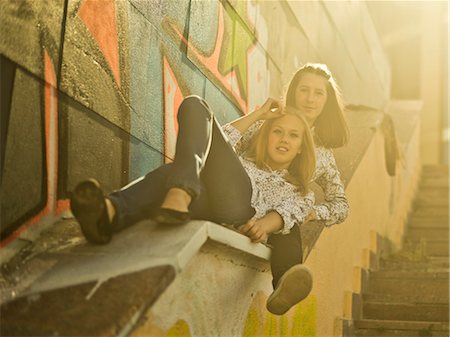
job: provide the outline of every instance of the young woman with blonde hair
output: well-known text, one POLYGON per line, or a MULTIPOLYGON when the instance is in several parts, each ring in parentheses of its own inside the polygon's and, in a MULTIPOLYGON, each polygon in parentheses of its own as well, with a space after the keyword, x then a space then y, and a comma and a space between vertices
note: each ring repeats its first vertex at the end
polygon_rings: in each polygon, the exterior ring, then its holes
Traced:
MULTIPOLYGON (((105 244, 109 242, 113 234, 143 219, 150 218, 167 225, 182 224, 191 219, 201 219, 233 225, 254 242, 263 242, 275 235, 283 235, 293 230, 298 234, 298 224, 305 222, 314 202, 314 196, 307 188, 315 169, 315 152, 308 122, 294 107, 284 109, 280 102, 269 98, 261 108, 222 127, 218 125, 207 103, 197 96, 190 96, 183 101, 178 112, 179 130, 174 161, 158 168, 120 190, 111 193, 105 196, 98 182, 92 179, 81 182, 75 188, 71 198, 71 209, 79 223, 86 239, 92 243, 105 244), (246 137, 250 128, 252 136, 246 137)), ((275 278, 279 278, 283 272, 299 262, 298 257, 301 252, 294 235, 294 243, 284 247, 275 248, 279 253, 270 261, 277 271, 275 278)), ((307 296, 311 288, 311 275, 301 264, 292 274, 303 290, 295 292, 295 303, 307 296)))

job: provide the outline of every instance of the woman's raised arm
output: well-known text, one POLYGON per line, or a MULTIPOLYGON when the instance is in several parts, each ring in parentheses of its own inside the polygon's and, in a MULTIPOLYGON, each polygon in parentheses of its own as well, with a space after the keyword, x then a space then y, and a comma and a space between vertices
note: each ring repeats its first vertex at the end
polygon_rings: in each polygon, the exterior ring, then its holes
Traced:
POLYGON ((230 125, 237 129, 241 134, 245 133, 250 126, 257 122, 261 120, 265 120, 279 117, 283 115, 284 111, 282 107, 281 102, 271 98, 268 98, 264 104, 259 108, 231 122, 230 121, 230 125))

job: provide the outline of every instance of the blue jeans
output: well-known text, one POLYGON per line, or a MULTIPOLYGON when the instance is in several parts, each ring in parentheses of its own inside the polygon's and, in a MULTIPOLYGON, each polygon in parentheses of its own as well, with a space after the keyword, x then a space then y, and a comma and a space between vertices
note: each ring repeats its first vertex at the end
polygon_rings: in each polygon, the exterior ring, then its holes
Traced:
POLYGON ((176 152, 173 164, 163 165, 122 189, 111 193, 108 197, 114 205, 118 215, 114 225, 116 231, 129 226, 143 219, 149 218, 152 214, 161 204, 168 190, 173 187, 182 188, 192 196, 192 201, 189 208, 192 218, 237 225, 246 223, 255 213, 251 203, 252 189, 250 180, 237 155, 227 140, 205 101, 197 96, 189 96, 181 104, 178 114, 179 132, 176 144, 176 152))
MULTIPOLYGON (((192 218, 213 221, 211 222, 239 225, 246 223, 256 213, 251 204, 252 189, 250 179, 233 149, 224 136, 220 127, 205 101, 197 96, 188 96, 181 105, 178 114, 179 132, 176 145, 176 152, 173 164, 164 165, 158 168, 120 190, 111 193, 108 197, 115 206, 117 215, 114 224, 114 231, 118 231, 144 219, 151 217, 153 212, 161 205, 168 190, 173 187, 182 188, 192 196, 192 201, 189 207, 192 218)), ((284 272, 294 265, 302 262, 302 247, 298 226, 294 226, 290 234, 286 235, 278 234, 272 234, 268 241, 273 247, 271 257, 271 265, 274 288, 284 272)))

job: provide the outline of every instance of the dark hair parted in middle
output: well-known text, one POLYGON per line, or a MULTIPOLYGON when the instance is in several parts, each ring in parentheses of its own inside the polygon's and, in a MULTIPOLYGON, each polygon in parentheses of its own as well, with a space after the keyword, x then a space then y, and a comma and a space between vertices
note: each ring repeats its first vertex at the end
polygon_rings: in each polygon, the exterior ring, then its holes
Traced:
POLYGON ((314 125, 315 136, 317 145, 321 145, 327 148, 336 148, 344 145, 348 142, 349 134, 348 127, 343 114, 343 109, 342 97, 338 86, 330 71, 326 65, 317 63, 307 63, 296 72, 289 84, 286 96, 286 106, 290 106, 294 108, 298 108, 296 105, 296 89, 303 75, 307 73, 311 73, 322 77, 327 80, 327 99, 322 111, 315 121, 314 125))

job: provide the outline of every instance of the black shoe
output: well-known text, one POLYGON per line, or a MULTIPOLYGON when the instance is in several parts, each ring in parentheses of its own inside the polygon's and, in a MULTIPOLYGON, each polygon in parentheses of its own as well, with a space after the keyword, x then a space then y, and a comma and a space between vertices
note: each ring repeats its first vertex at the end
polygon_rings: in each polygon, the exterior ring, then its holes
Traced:
POLYGON ((153 217, 153 220, 159 223, 173 225, 179 225, 187 223, 190 219, 190 215, 189 212, 185 212, 177 211, 172 209, 164 208, 159 208, 153 217))
POLYGON ((107 209, 105 201, 105 197, 99 183, 94 179, 90 179, 82 182, 77 185, 71 197, 70 202, 71 211, 79 223, 83 234, 88 241, 97 244, 106 244, 111 240, 112 234, 112 226, 107 213, 107 209))
POLYGON ((293 306, 308 296, 312 288, 312 276, 309 270, 303 265, 298 264, 292 267, 287 271, 283 275, 278 282, 277 286, 273 293, 269 297, 266 304, 266 307, 268 311, 276 315, 282 315, 288 311, 293 306))

